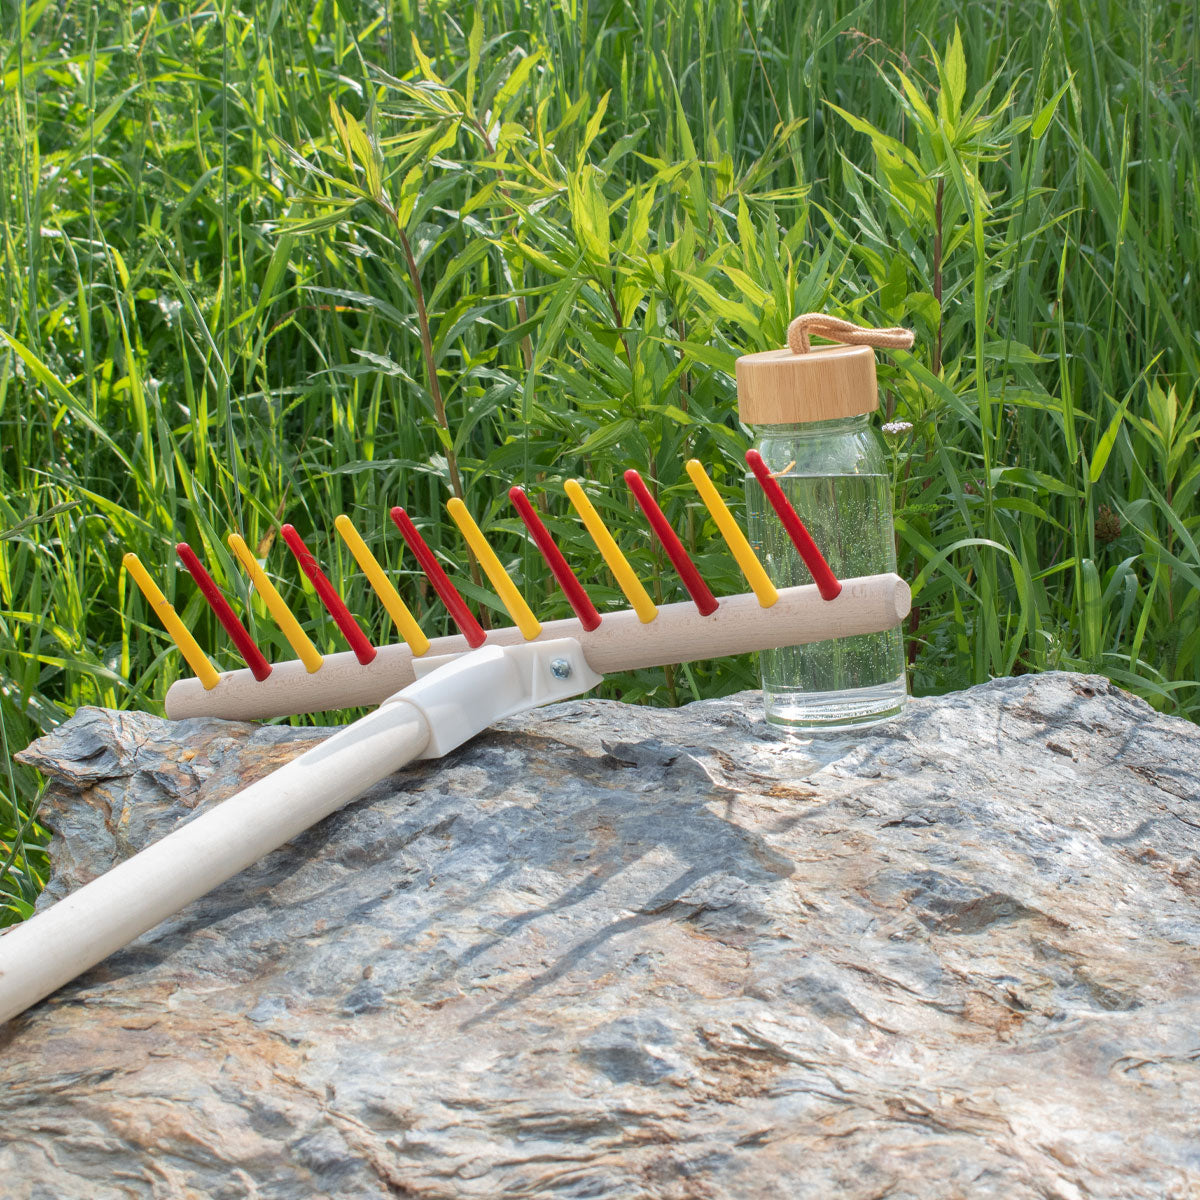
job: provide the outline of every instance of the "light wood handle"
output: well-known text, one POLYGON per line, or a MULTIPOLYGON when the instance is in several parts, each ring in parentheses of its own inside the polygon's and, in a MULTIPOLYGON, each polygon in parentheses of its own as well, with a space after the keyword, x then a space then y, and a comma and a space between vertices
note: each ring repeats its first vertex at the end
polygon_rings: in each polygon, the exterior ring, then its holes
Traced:
POLYGON ((431 736, 425 716, 409 703, 394 703, 379 709, 179 828, 42 912, 0 936, 0 1025, 331 813, 424 752, 431 736))
MULTIPOLYGON (((689 601, 661 607, 655 620, 643 624, 632 609, 606 614, 598 628, 588 633, 576 618, 545 623, 536 641, 570 637, 580 642, 590 667, 601 674, 716 657, 886 630, 898 624, 910 612, 911 596, 908 584, 895 573, 845 579, 839 597, 825 602, 813 584, 781 590, 774 605, 764 609, 752 593, 723 598, 715 612, 703 618, 689 601)), ((178 680, 167 692, 166 709, 169 718, 206 717, 247 720, 375 705, 414 681, 413 654, 404 644, 381 647, 374 661, 364 667, 350 651, 326 656, 320 670, 310 675, 299 660, 276 664, 267 680, 259 683, 247 669, 222 674, 217 685, 207 691, 197 679, 178 680)), ((432 656, 465 652, 469 647, 460 635, 433 640, 427 653, 432 656)), ((487 645, 512 645, 525 640, 518 628, 507 627, 487 633, 487 645)))

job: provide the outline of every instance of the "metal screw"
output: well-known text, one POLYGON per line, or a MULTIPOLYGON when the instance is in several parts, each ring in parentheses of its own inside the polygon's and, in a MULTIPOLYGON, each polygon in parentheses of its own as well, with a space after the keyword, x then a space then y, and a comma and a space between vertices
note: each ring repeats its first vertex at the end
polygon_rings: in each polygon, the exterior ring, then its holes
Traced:
POLYGON ((552 674, 556 679, 563 680, 568 679, 572 673, 572 666, 569 660, 565 658, 556 658, 550 662, 550 670, 552 674))

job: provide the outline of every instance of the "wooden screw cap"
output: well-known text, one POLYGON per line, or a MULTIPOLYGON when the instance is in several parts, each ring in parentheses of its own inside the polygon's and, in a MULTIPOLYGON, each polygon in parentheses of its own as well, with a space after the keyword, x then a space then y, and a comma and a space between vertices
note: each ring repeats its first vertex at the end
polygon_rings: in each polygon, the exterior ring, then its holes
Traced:
POLYGON ((798 354, 787 348, 738 357, 735 366, 740 419, 748 425, 788 424, 829 420, 873 412, 878 406, 875 351, 870 346, 831 345, 798 354))

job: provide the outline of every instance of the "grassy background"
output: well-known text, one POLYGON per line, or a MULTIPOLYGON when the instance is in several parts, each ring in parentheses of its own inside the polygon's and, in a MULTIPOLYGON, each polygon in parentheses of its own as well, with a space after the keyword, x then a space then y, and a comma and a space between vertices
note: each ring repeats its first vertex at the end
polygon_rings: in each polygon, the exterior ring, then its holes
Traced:
MULTIPOLYGON (((673 600, 679 585, 639 533, 619 476, 628 465, 647 471, 718 595, 742 586, 693 499, 682 462, 699 455, 731 498, 739 496, 745 435, 736 423, 731 364, 738 353, 781 345, 790 314, 811 308, 916 330, 918 345, 882 370, 886 415, 914 426, 892 445, 901 569, 916 585, 908 654, 916 693, 960 687, 998 675, 1060 667, 1101 671, 1171 713, 1200 714, 1197 404, 1200 231, 1197 158, 1200 39, 1192 3, 780 3, 689 0, 563 4, 182 0, 133 5, 4 2, 0 105, 0 638, 4 756, 85 703, 154 708, 182 665, 118 566, 126 548, 148 563, 222 667, 233 663, 190 581, 177 584, 173 542, 189 539, 229 590, 246 599, 223 533, 242 529, 326 650, 337 638, 274 536, 280 519, 297 524, 373 634, 384 636, 380 609, 332 533, 333 515, 347 511, 400 580, 429 633, 445 626, 385 521, 391 503, 408 506, 478 604, 495 599, 469 576, 443 501, 460 489, 544 617, 566 611, 505 501, 510 480, 546 494, 547 517, 603 607, 619 597, 561 498, 562 477, 585 475, 652 589, 673 600)), ((46 865, 32 817, 37 781, 9 767, 0 780, 0 921, 26 915, 46 865)), ((619 678, 608 694, 668 704, 754 685, 753 664, 739 659, 619 678)), ((291 655, 254 601, 254 630, 271 655, 291 655)))

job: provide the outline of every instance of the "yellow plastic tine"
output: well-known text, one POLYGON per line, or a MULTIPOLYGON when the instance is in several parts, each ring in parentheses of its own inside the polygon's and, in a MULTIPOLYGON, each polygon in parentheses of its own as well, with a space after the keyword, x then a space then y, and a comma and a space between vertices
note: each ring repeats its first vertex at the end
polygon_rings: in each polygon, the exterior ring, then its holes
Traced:
POLYGON ((477 558, 512 619, 526 640, 536 638, 541 631, 541 625, 492 549, 461 499, 454 497, 447 502, 447 511, 458 526, 470 548, 477 558))
POLYGON ((272 617, 309 673, 314 673, 322 666, 323 659, 249 549, 240 534, 230 533, 227 539, 228 544, 249 576, 253 586, 265 603, 272 617))
POLYGON ((761 607, 768 608, 778 600, 778 593, 737 522, 730 512, 699 460, 691 459, 686 464, 687 472, 759 602, 761 607))
POLYGON ((386 609, 394 624, 415 657, 422 655, 429 649, 430 642, 421 630, 411 612, 346 514, 341 514, 335 520, 335 527, 386 609))
POLYGON ((129 552, 123 557, 123 565, 132 577, 162 624, 205 689, 210 690, 217 686, 220 678, 219 673, 204 653, 173 607, 151 578, 136 554, 129 552))
POLYGON ((656 617, 658 610, 587 496, 578 480, 570 479, 563 484, 567 495, 641 623, 648 623, 656 617))

